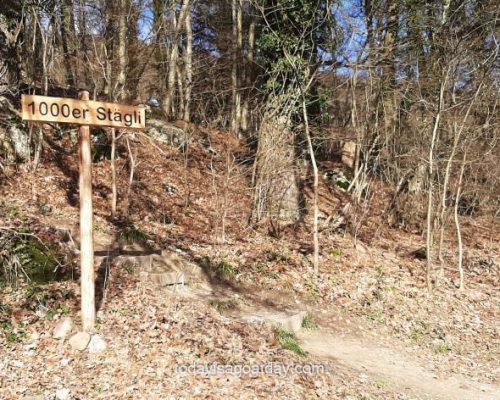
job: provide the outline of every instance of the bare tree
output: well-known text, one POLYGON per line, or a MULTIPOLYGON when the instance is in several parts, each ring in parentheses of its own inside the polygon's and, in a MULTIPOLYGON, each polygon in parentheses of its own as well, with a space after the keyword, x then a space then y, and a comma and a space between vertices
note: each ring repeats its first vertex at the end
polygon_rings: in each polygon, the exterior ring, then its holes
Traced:
POLYGON ((318 191, 319 187, 319 173, 314 150, 312 142, 306 103, 306 99, 304 93, 302 95, 302 107, 304 122, 305 134, 307 142, 309 154, 313 171, 313 264, 315 275, 318 275, 319 271, 319 229, 318 225, 319 219, 318 191))
POLYGON ((127 59, 127 40, 126 42, 127 34, 127 18, 129 7, 128 0, 119 0, 118 15, 118 71, 114 98, 119 99, 123 99, 125 96, 126 75, 127 59))
POLYGON ((438 135, 438 131, 440 127, 440 123, 444 107, 444 95, 448 80, 448 70, 446 70, 441 82, 437 107, 429 146, 428 159, 428 196, 427 209, 426 242, 427 265, 426 270, 426 282, 428 291, 432 291, 432 271, 433 259, 432 255, 433 249, 433 229, 434 213, 433 194, 434 186, 433 182, 434 176, 434 151, 436 146, 438 135))
POLYGON ((179 51, 179 39, 181 30, 185 23, 186 16, 189 11, 190 0, 183 0, 178 16, 175 8, 171 11, 172 17, 172 23, 173 31, 171 35, 171 45, 168 63, 168 71, 166 92, 163 99, 163 110, 167 118, 171 118, 176 114, 175 109, 174 101, 176 90, 176 80, 177 66, 179 51))
POLYGON ((457 235, 458 245, 458 269, 460 278, 459 279, 459 287, 463 292, 465 283, 464 282, 463 256, 463 249, 462 236, 460 227, 460 223, 458 209, 460 201, 464 171, 465 167, 466 156, 467 152, 464 151, 459 177, 458 183, 456 191, 454 209, 454 217, 457 235))
POLYGON ((231 128, 234 134, 239 135, 242 115, 241 104, 241 93, 240 89, 241 83, 241 65, 240 61, 243 43, 243 37, 242 8, 241 10, 242 4, 241 0, 232 0, 232 25, 233 45, 232 56, 231 79, 232 103, 231 128))
POLYGON ((186 43, 186 47, 184 55, 185 70, 184 97, 184 113, 183 118, 185 122, 190 122, 191 106, 191 102, 193 79, 193 37, 192 20, 190 11, 188 10, 186 13, 185 21, 186 43))

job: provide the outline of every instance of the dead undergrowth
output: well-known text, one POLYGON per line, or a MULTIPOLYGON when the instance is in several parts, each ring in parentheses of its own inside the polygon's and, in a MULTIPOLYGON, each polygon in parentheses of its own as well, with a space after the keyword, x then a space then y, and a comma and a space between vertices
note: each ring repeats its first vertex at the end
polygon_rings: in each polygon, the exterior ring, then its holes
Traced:
MULTIPOLYGON (((219 132, 197 132, 187 154, 164 144, 153 145, 141 135, 131 139, 138 162, 131 191, 129 213, 118 220, 110 217, 111 177, 108 159, 94 163, 94 232, 115 235, 123 226, 133 226, 152 248, 177 250, 199 266, 211 268, 212 283, 253 300, 267 292, 264 301, 271 304, 305 304, 324 330, 362 336, 410 351, 438 374, 459 373, 487 383, 498 379, 498 299, 499 237, 493 221, 468 219, 463 225, 466 250, 466 291, 460 292, 456 286, 454 239, 447 240, 445 277, 439 277, 436 270, 436 291, 427 294, 424 279, 425 262, 414 255, 424 242, 420 234, 385 227, 382 206, 367 214, 363 229, 354 238, 348 226, 326 227, 321 232, 320 276, 314 277, 311 264, 312 250, 309 224, 280 227, 273 239, 266 226, 248 227, 251 171, 242 145, 232 138, 229 146, 238 161, 229 178, 225 173, 227 134, 219 132), (225 226, 224 243, 219 236, 222 214, 225 226), (222 203, 228 208, 224 214, 219 211, 222 203)), ((256 397, 293 398, 396 398, 397 394, 330 362, 330 373, 319 376, 296 374, 289 378, 263 374, 241 379, 224 375, 200 377, 175 373, 174 365, 194 363, 298 363, 299 357, 281 348, 270 328, 256 328, 229 320, 215 306, 194 307, 182 299, 161 297, 140 287, 131 271, 113 269, 98 321, 99 330, 112 341, 106 357, 67 353, 67 349, 49 336, 55 320, 66 314, 77 315, 78 289, 77 280, 2 289, 0 341, 2 345, 0 389, 2 399, 51 394, 63 386, 71 389, 73 398, 118 398, 157 398, 166 390, 189 397, 210 392, 213 398, 256 397)), ((49 238, 68 254, 68 238, 77 238, 78 200, 75 144, 66 138, 51 144, 37 173, 8 169, 1 183, 0 226, 58 233, 49 238)), ((326 220, 349 202, 345 193, 322 182, 319 206, 326 220)), ((117 161, 119 205, 128 188, 128 164, 125 156, 117 161)), ((384 204, 384 192, 380 190, 378 204, 384 204)), ((78 278, 77 266, 72 273, 78 278)))

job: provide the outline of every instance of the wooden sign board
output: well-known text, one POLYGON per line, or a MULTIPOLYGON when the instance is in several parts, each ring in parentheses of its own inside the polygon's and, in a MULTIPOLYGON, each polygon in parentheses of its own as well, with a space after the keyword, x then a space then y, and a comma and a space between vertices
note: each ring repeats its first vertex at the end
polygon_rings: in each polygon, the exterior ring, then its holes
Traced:
POLYGON ((43 96, 26 95, 22 95, 22 119, 32 121, 66 123, 84 125, 103 126, 133 129, 145 129, 145 111, 144 107, 132 106, 106 102, 78 100, 74 99, 43 96))

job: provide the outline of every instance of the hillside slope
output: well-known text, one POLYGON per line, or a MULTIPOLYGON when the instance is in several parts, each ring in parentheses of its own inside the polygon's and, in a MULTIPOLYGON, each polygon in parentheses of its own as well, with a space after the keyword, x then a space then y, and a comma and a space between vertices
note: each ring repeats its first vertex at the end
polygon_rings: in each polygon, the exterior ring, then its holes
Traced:
MULTIPOLYGON (((381 183, 370 208, 362 213, 342 212, 350 202, 349 196, 338 187, 322 179, 320 191, 321 229, 321 261, 319 277, 313 275, 311 263, 310 214, 299 226, 248 225, 252 200, 250 159, 243 144, 226 133, 189 126, 183 130, 186 140, 178 142, 160 140, 136 133, 121 138, 118 146, 117 175, 119 218, 110 217, 111 183, 109 145, 103 136, 95 136, 93 172, 97 275, 100 294, 98 331, 105 337, 109 347, 103 354, 72 353, 67 344, 52 338, 50 333, 60 317, 78 314, 78 180, 76 140, 70 133, 48 135, 42 163, 35 172, 7 167, 1 179, 0 224, 3 237, 22 229, 59 249, 65 256, 63 270, 74 279, 48 283, 19 281, 19 288, 3 287, 1 303, 2 344, 0 392, 3 398, 47 398, 64 389, 71 391, 67 398, 189 398, 197 396, 207 398, 440 398, 436 391, 418 393, 418 387, 408 387, 363 369, 362 362, 347 364, 334 355, 328 358, 328 336, 353 340, 361 347, 364 342, 379 350, 385 346, 444 383, 451 373, 450 387, 463 378, 465 392, 451 392, 445 399, 479 390, 477 382, 492 384, 498 379, 498 271, 499 233, 494 221, 469 219, 463 226, 466 249, 466 291, 457 291, 453 237, 447 238, 446 273, 431 295, 424 290, 424 260, 418 258, 424 240, 417 234, 384 226, 382 219, 386 197, 381 183), (198 266, 205 276, 202 283, 189 283, 187 292, 208 288, 215 297, 204 301, 143 283, 134 267, 114 256, 128 254, 172 253, 198 266), (246 323, 238 316, 260 308, 307 312, 317 331, 299 334, 304 342, 305 358, 283 348, 270 323, 246 323), (208 376, 177 374, 174 365, 211 364, 324 363, 328 371, 321 374, 293 373, 288 376, 261 373, 256 376, 233 377, 227 374, 208 376), (130 169, 127 140, 136 165, 129 189, 130 169), (316 343, 307 341, 306 336, 320 335, 316 343)), ((310 178, 305 168, 302 172, 306 205, 311 196, 310 178)), ((474 398, 489 398, 498 387, 490 386, 474 398)), ((323 163, 322 173, 340 166, 323 163)))

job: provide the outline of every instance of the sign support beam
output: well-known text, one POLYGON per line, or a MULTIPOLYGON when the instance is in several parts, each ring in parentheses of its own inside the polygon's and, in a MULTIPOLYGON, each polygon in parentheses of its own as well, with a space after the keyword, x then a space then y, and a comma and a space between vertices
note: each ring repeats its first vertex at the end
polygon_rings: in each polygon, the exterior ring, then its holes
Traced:
POLYGON ((22 119, 26 121, 63 123, 79 125, 79 163, 80 229, 81 303, 81 310, 82 330, 88 333, 93 333, 96 319, 95 296, 95 280, 93 234, 92 176, 92 163, 90 130, 89 126, 105 126, 114 128, 145 129, 145 107, 97 101, 89 101, 89 91, 80 91, 77 99, 30 95, 22 95, 21 104, 22 119))
MULTIPOLYGON (((79 178, 80 206, 80 254, 81 258, 80 262, 81 270, 81 314, 83 331, 90 333, 94 331, 96 313, 95 306, 95 283, 94 260, 93 237, 93 216, 92 193, 92 164, 91 147, 90 130, 89 126, 81 125, 79 129, 79 169, 80 173, 79 178)), ((89 100, 89 91, 81 91, 79 94, 79 99, 85 101, 89 100)))

